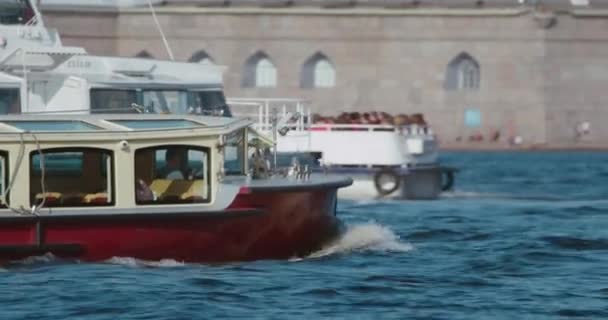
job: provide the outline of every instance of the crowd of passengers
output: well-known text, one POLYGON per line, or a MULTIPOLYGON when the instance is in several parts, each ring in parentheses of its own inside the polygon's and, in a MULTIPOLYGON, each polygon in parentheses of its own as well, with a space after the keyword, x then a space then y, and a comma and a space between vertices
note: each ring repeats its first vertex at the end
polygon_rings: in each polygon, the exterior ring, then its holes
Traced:
POLYGON ((403 114, 392 115, 388 113, 375 111, 371 112, 344 112, 337 116, 323 116, 319 114, 312 114, 312 124, 340 124, 385 125, 403 126, 412 125, 426 126, 427 124, 422 114, 418 113, 409 115, 403 114))

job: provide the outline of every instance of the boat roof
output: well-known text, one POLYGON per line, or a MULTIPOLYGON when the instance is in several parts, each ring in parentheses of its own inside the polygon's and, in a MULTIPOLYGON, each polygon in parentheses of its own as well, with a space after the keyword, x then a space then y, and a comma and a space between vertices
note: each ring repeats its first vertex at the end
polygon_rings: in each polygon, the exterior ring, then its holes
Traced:
POLYGON ((201 134, 207 135, 224 134, 249 126, 253 123, 249 119, 191 115, 153 114, 94 114, 88 115, 44 114, 24 114, 20 115, 0 115, 0 137, 24 133, 34 133, 38 135, 54 135, 61 134, 65 136, 102 135, 112 134, 117 136, 140 133, 144 136, 152 133, 170 135, 170 132, 176 133, 201 134))

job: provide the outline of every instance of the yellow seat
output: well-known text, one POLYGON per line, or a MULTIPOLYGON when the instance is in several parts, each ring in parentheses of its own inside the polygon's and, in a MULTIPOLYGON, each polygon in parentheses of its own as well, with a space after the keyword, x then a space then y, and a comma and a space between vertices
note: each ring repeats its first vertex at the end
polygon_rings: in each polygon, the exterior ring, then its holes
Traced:
POLYGON ((156 196, 160 198, 166 191, 173 182, 173 180, 165 179, 156 179, 151 183, 150 188, 156 195, 156 196))
POLYGON ((204 193, 205 187, 204 180, 200 179, 198 180, 190 181, 192 182, 187 190, 183 193, 182 193, 180 197, 182 200, 194 198, 199 198, 203 199, 207 197, 204 193))
POLYGON ((38 200, 42 200, 44 198, 51 199, 49 198, 60 199, 62 196, 62 194, 58 192, 47 192, 45 193, 40 193, 36 194, 35 198, 38 200))
POLYGON ((108 196, 106 192, 100 192, 98 193, 88 194, 83 198, 83 202, 88 204, 93 203, 101 204, 102 203, 107 203, 108 201, 108 196))
POLYGON ((57 192, 47 192, 45 193, 37 193, 35 197, 36 203, 40 203, 44 200, 46 205, 49 206, 58 205, 62 200, 63 195, 61 193, 57 192))
POLYGON ((181 198, 181 195, 189 190, 192 185, 194 181, 188 180, 173 180, 167 189, 163 193, 160 197, 162 199, 173 199, 177 200, 181 198))

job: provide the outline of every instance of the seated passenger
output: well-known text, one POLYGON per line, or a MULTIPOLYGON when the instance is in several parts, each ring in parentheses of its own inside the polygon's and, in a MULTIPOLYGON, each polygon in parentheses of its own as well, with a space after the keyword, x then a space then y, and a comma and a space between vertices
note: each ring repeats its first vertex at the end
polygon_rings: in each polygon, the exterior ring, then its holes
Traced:
POLYGON ((138 179, 136 183, 136 198, 138 202, 142 202, 151 201, 155 200, 156 197, 151 189, 142 179, 138 179))
POLYGON ((183 180, 184 176, 180 168, 181 167, 182 159, 180 152, 176 149, 168 149, 165 156, 167 173, 165 178, 171 180, 183 180))

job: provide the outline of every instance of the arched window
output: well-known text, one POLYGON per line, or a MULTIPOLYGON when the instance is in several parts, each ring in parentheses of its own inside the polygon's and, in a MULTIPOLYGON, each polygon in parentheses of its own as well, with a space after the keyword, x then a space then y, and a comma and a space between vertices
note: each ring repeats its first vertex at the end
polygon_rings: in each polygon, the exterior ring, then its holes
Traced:
POLYGON ((447 71, 445 86, 447 90, 478 90, 480 87, 480 64, 472 57, 466 53, 461 53, 450 62, 448 66, 447 71))
POLYGON ((192 56, 189 60, 189 62, 204 64, 208 64, 210 65, 215 64, 214 59, 203 50, 201 50, 192 55, 192 56))
POLYGON ((321 53, 317 53, 312 56, 303 64, 301 75, 301 88, 330 88, 335 86, 336 71, 333 65, 327 57, 321 53))
POLYGON ((243 87, 276 87, 277 83, 277 69, 268 56, 262 52, 258 52, 246 60, 244 68, 243 87))
POLYGON ((143 50, 141 51, 135 55, 135 57, 140 58, 148 58, 153 59, 153 57, 147 50, 143 50))

